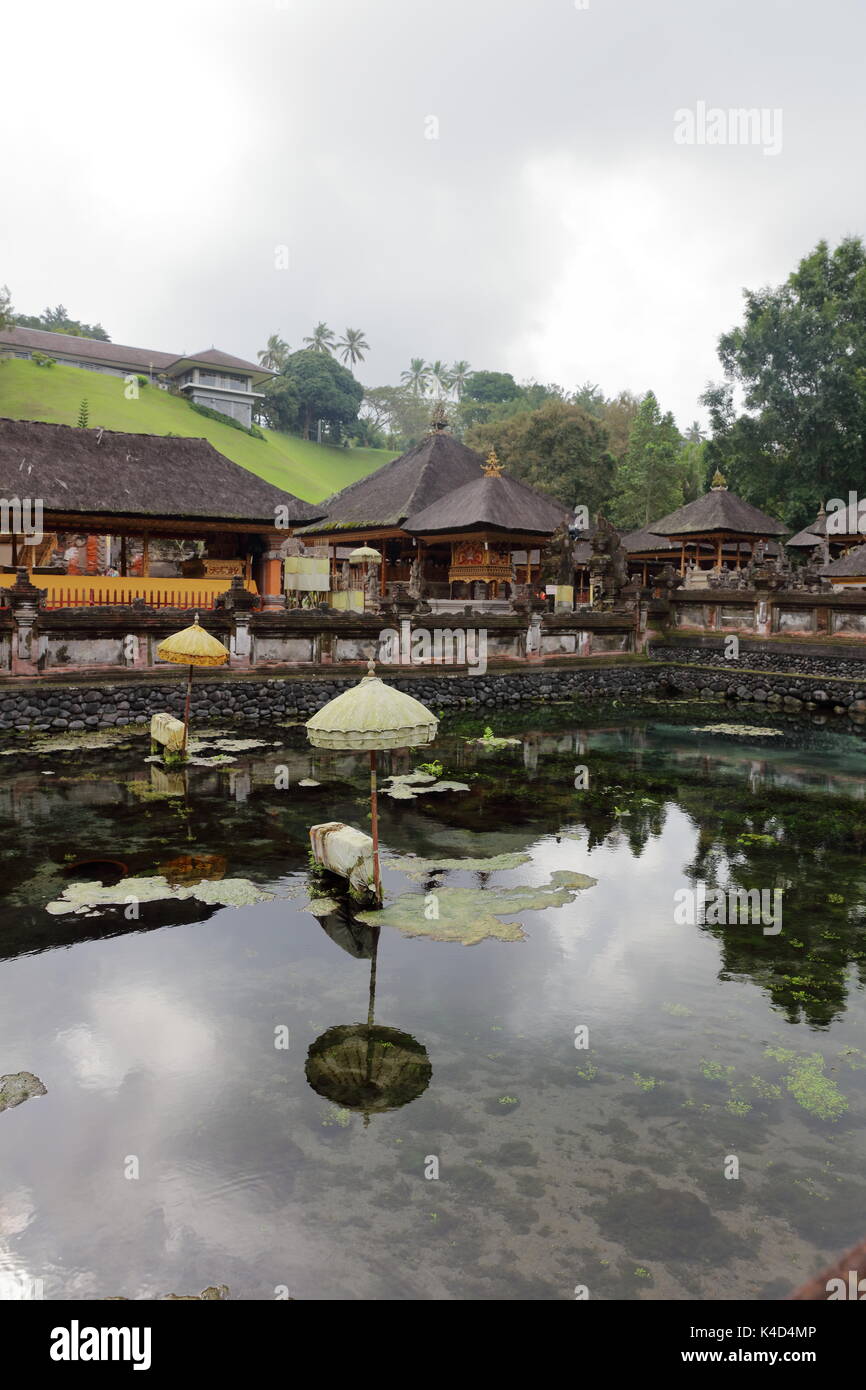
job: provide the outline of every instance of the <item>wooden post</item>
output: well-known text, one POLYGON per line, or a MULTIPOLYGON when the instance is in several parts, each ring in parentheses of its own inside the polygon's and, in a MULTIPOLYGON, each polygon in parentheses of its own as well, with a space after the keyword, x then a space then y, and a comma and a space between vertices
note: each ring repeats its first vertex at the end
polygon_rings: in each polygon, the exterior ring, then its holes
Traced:
POLYGON ((188 677, 185 702, 184 715, 184 725, 183 752, 186 756, 188 740, 191 698, 192 681, 193 675, 193 666, 190 664, 188 668, 188 677))
POLYGON ((716 545, 716 567, 718 571, 721 571, 722 563, 722 541, 721 536, 718 535, 716 545))
POLYGON ((142 576, 142 578, 149 576, 149 532, 145 531, 143 537, 142 576))
POLYGON ((681 576, 685 574, 685 542, 683 539, 681 542, 681 559, 680 572, 681 576))
POLYGON ((376 750, 370 750, 370 757, 371 826, 373 843, 374 889, 377 903, 381 903, 382 899, 379 859, 377 788, 377 757, 376 750))
POLYGON ((128 573, 127 538, 125 534, 120 538, 120 573, 122 577, 127 577, 128 573))

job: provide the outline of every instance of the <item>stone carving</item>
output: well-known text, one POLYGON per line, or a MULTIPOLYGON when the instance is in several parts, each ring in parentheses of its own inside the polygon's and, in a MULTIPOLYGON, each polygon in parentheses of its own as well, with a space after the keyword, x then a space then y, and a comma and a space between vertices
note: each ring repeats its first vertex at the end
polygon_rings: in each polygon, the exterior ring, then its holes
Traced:
POLYGON ((566 521, 554 532, 543 549, 541 558, 543 579, 547 583, 563 586, 574 585, 574 541, 566 521))
POLYGON ((408 585, 408 592, 410 597, 417 600, 422 600, 426 595, 426 586, 423 574, 423 564, 420 555, 416 555, 412 562, 410 569, 410 577, 408 585))
POLYGON ((612 609, 628 582, 627 557, 621 544, 618 532, 604 517, 598 516, 596 530, 591 540, 592 553, 589 561, 591 606, 595 608, 612 609))

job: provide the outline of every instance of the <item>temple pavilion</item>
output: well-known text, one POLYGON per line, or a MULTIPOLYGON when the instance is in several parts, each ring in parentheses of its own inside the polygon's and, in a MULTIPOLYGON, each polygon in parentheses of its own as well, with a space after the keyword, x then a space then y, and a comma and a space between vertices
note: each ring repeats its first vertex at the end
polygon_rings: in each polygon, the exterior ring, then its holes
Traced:
POLYGON ((46 589, 49 606, 129 603, 137 597, 160 606, 207 606, 237 578, 254 594, 274 596, 282 594, 282 544, 296 526, 317 518, 324 510, 274 486, 223 456, 204 439, 125 433, 30 421, 0 419, 0 495, 6 515, 0 518, 0 585, 14 583, 16 567, 26 567, 33 584, 46 589), (42 509, 37 526, 32 509, 37 502, 42 509))
POLYGON ((842 557, 853 547, 861 547, 864 543, 864 534, 859 528, 857 515, 851 515, 848 506, 840 512, 832 510, 828 517, 823 502, 815 521, 789 539, 786 544, 794 549, 818 551, 818 557, 826 564, 842 557))
POLYGON ((451 547, 448 562, 449 598, 499 598, 508 596, 517 576, 515 551, 524 549, 529 556, 569 519, 566 507, 525 484, 504 474, 493 450, 476 478, 405 519, 405 530, 416 539, 422 567, 427 551, 451 547))
POLYGON ((565 517, 565 509, 552 499, 504 474, 496 460, 487 460, 451 435, 441 407, 434 415, 428 435, 401 456, 322 503, 325 516, 297 532, 307 544, 329 546, 332 563, 332 588, 336 588, 336 571, 352 547, 368 546, 380 552, 379 589, 383 596, 392 582, 408 583, 421 575, 428 598, 505 598, 513 582, 531 582, 539 578, 542 545, 565 517))
POLYGON ((733 555, 735 569, 740 569, 743 556, 750 559, 758 545, 766 545, 770 538, 786 534, 788 528, 779 520, 766 514, 729 491, 722 473, 716 472, 709 491, 701 497, 684 505, 646 528, 654 535, 663 537, 678 546, 680 574, 685 574, 687 562, 699 569, 721 570, 726 552, 733 555))

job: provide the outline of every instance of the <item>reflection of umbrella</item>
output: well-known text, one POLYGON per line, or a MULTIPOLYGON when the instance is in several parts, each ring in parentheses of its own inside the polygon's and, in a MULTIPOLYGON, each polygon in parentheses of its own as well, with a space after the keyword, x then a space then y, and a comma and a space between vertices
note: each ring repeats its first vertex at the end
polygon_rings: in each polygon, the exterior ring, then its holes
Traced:
POLYGON ((184 715, 184 728, 183 751, 187 749, 193 666, 207 667, 223 665, 229 658, 230 652, 223 644, 200 627, 197 612, 193 625, 168 637, 158 647, 158 658, 172 663, 189 665, 184 715))
POLYGON ((370 750, 371 811, 375 890, 377 901, 381 901, 378 843, 377 770, 376 749, 411 747, 433 742, 439 721, 422 703, 386 684, 375 673, 375 663, 370 659, 367 675, 357 684, 330 701, 306 723, 309 740, 315 746, 328 748, 370 750))
POLYGON ((308 1053, 305 1069, 307 1080, 316 1093, 346 1109, 363 1111, 365 1127, 372 1112, 381 1113, 398 1108, 414 1100, 426 1090, 432 1075, 432 1067, 425 1048, 410 1034, 374 1023, 375 983, 379 928, 374 928, 367 1023, 331 1027, 312 1043, 308 1053))
POLYGON ((367 562, 373 562, 377 563, 381 562, 382 557, 381 553, 371 547, 364 545, 351 552, 348 558, 349 564, 361 564, 367 562))

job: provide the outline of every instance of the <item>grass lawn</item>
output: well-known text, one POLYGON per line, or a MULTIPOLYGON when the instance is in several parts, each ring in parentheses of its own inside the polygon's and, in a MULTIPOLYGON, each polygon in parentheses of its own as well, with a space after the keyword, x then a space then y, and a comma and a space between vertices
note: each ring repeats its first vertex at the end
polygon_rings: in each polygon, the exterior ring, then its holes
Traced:
POLYGON ((52 368, 41 368, 26 360, 10 359, 0 363, 0 416, 76 425, 82 397, 88 400, 90 426, 129 432, 206 438, 222 454, 266 480, 308 501, 318 501, 377 469, 397 455, 393 451, 374 449, 349 449, 320 445, 273 431, 265 431, 266 440, 258 440, 242 432, 195 413, 183 398, 150 386, 140 389, 139 400, 127 400, 123 378, 56 363, 52 368))

